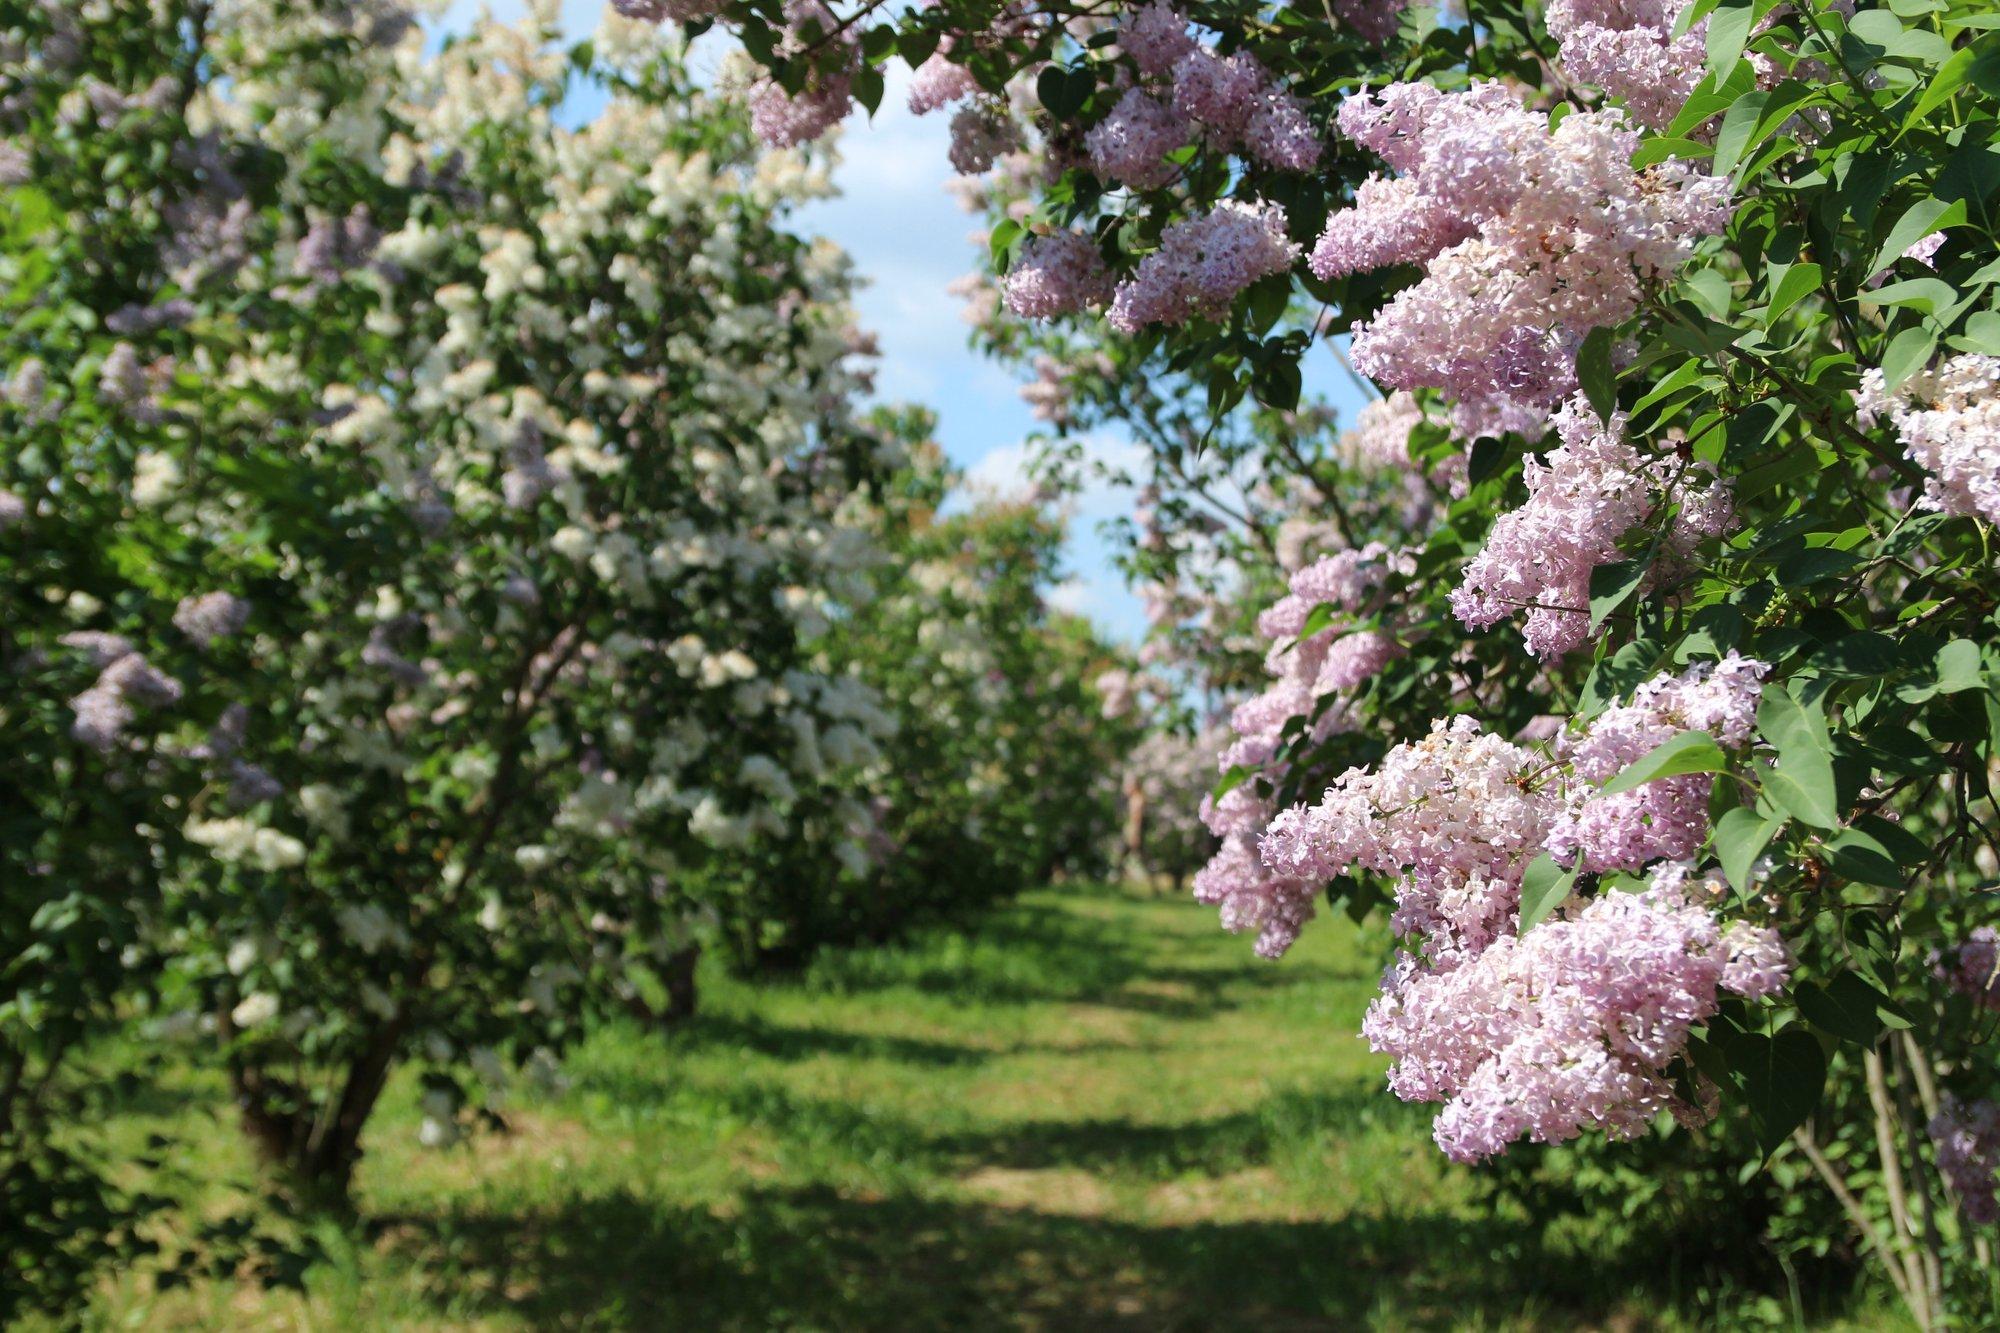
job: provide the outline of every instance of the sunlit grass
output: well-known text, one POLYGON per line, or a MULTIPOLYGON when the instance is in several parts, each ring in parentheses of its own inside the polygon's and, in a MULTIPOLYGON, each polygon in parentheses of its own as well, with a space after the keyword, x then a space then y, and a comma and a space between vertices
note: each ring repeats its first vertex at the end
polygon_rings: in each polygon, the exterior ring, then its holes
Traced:
MULTIPOLYGON (((1384 1093, 1381 1063, 1354 1034, 1376 982, 1377 957, 1344 921, 1317 927, 1283 964, 1262 963, 1195 905, 1121 890, 1036 893, 965 935, 935 932, 906 947, 830 956, 795 981, 750 985, 705 972, 702 1018, 674 1034, 623 1027, 600 1034, 569 1061, 566 1090, 518 1097, 503 1110, 509 1126, 442 1153, 417 1147, 414 1085, 399 1080, 372 1128, 359 1181, 360 1224, 307 1223, 327 1254, 305 1274, 304 1294, 238 1281, 157 1293, 142 1275, 113 1280, 90 1321, 122 1327, 843 1329, 1648 1328, 1703 1322, 1659 1272, 1592 1252, 1587 1238, 1550 1251, 1482 1199, 1470 1174, 1447 1168, 1428 1142, 1428 1115, 1384 1093)), ((174 1163, 188 1207, 212 1216, 238 1205, 254 1173, 215 1080, 184 1072, 130 1108, 118 1131, 134 1152, 155 1129, 192 1137, 193 1152, 174 1163)), ((1745 1298, 1742 1316, 1788 1326, 1786 1307, 1772 1298, 1745 1298)))

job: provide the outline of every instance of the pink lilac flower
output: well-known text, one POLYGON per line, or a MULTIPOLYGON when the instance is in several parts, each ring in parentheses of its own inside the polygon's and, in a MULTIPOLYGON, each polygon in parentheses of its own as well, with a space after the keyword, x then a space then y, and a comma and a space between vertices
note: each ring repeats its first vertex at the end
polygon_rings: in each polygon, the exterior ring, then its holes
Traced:
POLYGON ((1891 422, 1909 457, 1927 472, 1921 507, 1959 516, 1974 516, 2000 524, 2000 390, 2000 357, 1966 353, 1916 375, 1889 394, 1880 368, 1865 369, 1856 397, 1857 413, 1865 427, 1885 417, 1891 422))
POLYGON ((1277 640, 1299 635, 1314 607, 1326 602, 1349 612, 1359 609, 1366 597, 1382 584, 1390 572, 1389 551, 1382 543, 1372 542, 1361 548, 1341 551, 1321 559, 1291 575, 1288 594, 1263 612, 1258 619, 1258 632, 1267 639, 1277 640))
MULTIPOLYGON (((783 149, 816 140, 844 118, 852 106, 852 75, 862 56, 851 29, 842 31, 835 15, 819 0, 787 0, 784 11, 788 27, 780 52, 789 56, 800 56, 831 41, 841 63, 828 70, 816 63, 803 89, 795 96, 773 81, 762 84, 751 97, 752 129, 762 142, 783 149), (809 44, 807 38, 809 30, 818 34, 809 44)), ((825 52, 817 49, 812 54, 823 61, 825 52)))
POLYGON ((1395 182, 1366 187, 1353 209, 1332 214, 1315 253, 1315 270, 1327 278, 1389 260, 1423 264, 1424 276, 1355 330, 1352 353, 1356 367, 1391 388, 1434 387, 1465 403, 1496 399, 1528 405, 1551 405, 1575 389, 1574 350, 1592 329, 1621 322, 1637 308, 1643 285, 1667 277, 1687 258, 1699 236, 1719 231, 1728 216, 1726 182, 1698 175, 1678 159, 1636 172, 1629 165, 1638 135, 1615 110, 1569 115, 1551 132, 1546 115, 1523 108, 1503 86, 1488 83, 1449 93, 1421 84, 1400 84, 1347 98, 1337 114, 1342 133, 1378 153, 1400 175, 1395 182))
POLYGON ((180 682, 156 669, 121 636, 97 632, 80 632, 63 636, 64 645, 83 650, 101 670, 95 684, 70 700, 73 716, 71 733, 76 740, 100 752, 110 751, 134 717, 134 706, 165 706, 177 702, 184 692, 180 682))
POLYGON ((1904 251, 1902 256, 1928 268, 1935 268, 1935 257, 1945 240, 1947 235, 1941 231, 1931 233, 1915 242, 1904 251))
MULTIPOLYGON (((1529 458, 1523 467, 1528 501, 1496 520, 1483 550, 1467 565, 1461 585, 1451 596, 1454 613, 1470 628, 1484 628, 1525 610, 1523 634, 1530 650, 1544 660, 1560 657, 1581 645, 1588 632, 1589 583, 1593 569, 1619 559, 1619 540, 1665 501, 1675 459, 1644 457, 1624 438, 1622 414, 1606 426, 1580 397, 1567 403, 1553 420, 1562 444, 1544 460, 1529 458)), ((1692 511, 1698 522, 1711 523, 1728 511, 1697 504, 1692 511)))
POLYGON ((1287 951, 1316 910, 1318 886, 1303 879, 1273 873, 1259 858, 1253 837, 1235 832, 1225 838, 1222 846, 1195 877, 1192 890, 1196 901, 1220 908, 1221 925, 1231 932, 1256 931, 1255 951, 1262 957, 1277 958, 1287 951))
POLYGON ((162 706, 177 702, 182 696, 183 688, 180 682, 158 670, 139 654, 133 653, 120 658, 104 668, 98 679, 96 688, 109 688, 123 698, 141 705, 162 706))
POLYGON ((1351 690, 1378 674, 1389 664, 1407 654, 1407 648, 1390 633, 1369 628, 1345 635, 1330 644, 1315 680, 1314 687, 1317 693, 1325 694, 1351 690))
POLYGON ((955 113, 950 123, 951 142, 947 155, 954 169, 964 175, 976 175, 989 170, 1000 155, 1021 146, 1022 141, 1019 127, 1002 107, 981 103, 962 108, 955 113))
POLYGON ((719 13, 722 7, 720 0, 612 0, 612 8, 624 17, 652 22, 671 21, 684 24, 719 13))
POLYGON ((1322 151, 1321 139, 1308 118, 1303 103, 1273 83, 1261 90, 1242 136, 1247 152, 1265 165, 1294 172, 1309 172, 1318 165, 1322 151))
POLYGON ((1544 17, 1550 33, 1560 44, 1558 60, 1568 78, 1594 84, 1622 100, 1634 119, 1649 128, 1664 129, 1677 117, 1706 71, 1706 17, 1676 38, 1674 28, 1688 0, 1551 0, 1544 17))
POLYGON ((1677 677, 1660 675, 1636 688, 1630 701, 1604 710, 1581 735, 1560 737, 1555 752, 1569 763, 1575 785, 1569 805, 1551 830, 1545 845, 1560 863, 1579 863, 1584 871, 1635 870, 1658 860, 1680 860, 1696 854, 1709 831, 1708 800, 1713 779, 1701 773, 1659 778, 1623 792, 1600 796, 1593 791, 1638 759, 1683 731, 1705 731, 1725 747, 1739 750, 1750 743, 1767 663, 1730 654, 1718 663, 1697 663, 1677 677))
POLYGON ((73 716, 71 734, 76 740, 102 753, 110 750, 133 718, 133 710, 119 693, 100 684, 87 689, 70 700, 73 716))
POLYGON ((1028 239, 1002 283, 1003 300, 1010 311, 1029 318, 1046 319, 1104 305, 1112 296, 1112 278, 1094 241, 1079 232, 1065 231, 1028 239))
POLYGON ((1385 44, 1396 35, 1403 12, 1407 9, 1406 0, 1333 0, 1334 12, 1344 26, 1375 45, 1385 44))
POLYGON ((243 809, 277 797, 285 790, 275 777, 259 765, 238 759, 230 762, 227 775, 230 785, 228 799, 233 808, 243 809))
POLYGON ((1166 229, 1159 249, 1142 260, 1133 277, 1118 288, 1108 317, 1118 331, 1129 333, 1154 323, 1179 324, 1191 318, 1221 318, 1239 292, 1263 277, 1288 272, 1298 253, 1298 246, 1286 237, 1284 213, 1275 205, 1225 200, 1208 214, 1174 223, 1166 229))
POLYGON ((1187 55, 1173 70, 1175 110, 1230 140, 1246 130, 1270 78, 1260 63, 1246 51, 1222 58, 1207 48, 1198 48, 1187 55))
POLYGON ((1171 181, 1177 169, 1166 157, 1187 143, 1193 129, 1178 113, 1136 87, 1127 91, 1106 118, 1084 135, 1084 146, 1092 171, 1105 179, 1137 189, 1154 189, 1171 181))
POLYGON ((103 631, 75 631, 62 635, 59 641, 62 645, 82 652, 92 664, 100 669, 137 651, 131 641, 123 636, 103 631))
POLYGON ((2000 936, 1991 925, 1973 928, 1956 947, 1947 952, 1933 953, 1931 960, 1934 974, 1952 989, 1973 999, 1982 1008, 2000 1010, 2000 936))
POLYGON ((1983 1099, 1964 1104, 1947 1093, 1937 1115, 1929 1122, 1928 1131, 1935 1147, 1939 1170, 1968 1222, 1987 1227, 2000 1220, 2000 1180, 1995 1177, 2000 1168, 2000 1103, 1983 1099))
POLYGON ((1313 273, 1325 279, 1397 264, 1422 262, 1476 233, 1476 226, 1441 201, 1423 195, 1414 180, 1373 175, 1356 188, 1353 205, 1330 217, 1308 260, 1313 273))
POLYGON ((950 42, 947 38, 932 55, 913 72, 908 93, 908 107, 913 114, 924 115, 976 94, 978 90, 977 82, 966 67, 948 60, 946 53, 950 50, 950 42))
POLYGON ((1437 721, 1424 739, 1398 745, 1372 770, 1352 769, 1338 777, 1317 805, 1281 812, 1266 831, 1260 851, 1273 871, 1322 882, 1354 868, 1396 876, 1393 930, 1430 936, 1429 947, 1438 958, 1478 951, 1510 926, 1517 908, 1520 875, 1539 851, 1559 805, 1551 786, 1534 784, 1533 775, 1547 766, 1535 753, 1486 733, 1469 716, 1437 721))
POLYGON ((213 592, 185 598, 179 603, 173 616, 174 626, 200 647, 206 647, 218 639, 229 637, 242 629, 252 611, 250 603, 227 592, 213 592))
POLYGON ((1639 1134, 1662 1109, 1697 1118, 1701 1112, 1678 1099, 1666 1072, 1684 1053, 1690 1030, 1716 1013, 1720 991, 1737 982, 1765 995, 1789 976, 1775 934, 1746 926, 1725 931, 1711 911, 1687 898, 1684 868, 1674 867, 1643 894, 1610 893, 1594 899, 1572 917, 1547 922, 1521 937, 1502 933, 1485 950, 1455 966, 1437 969, 1406 953, 1385 977, 1383 995, 1371 1006, 1362 1030, 1373 1048, 1393 1056, 1390 1085, 1404 1100, 1443 1101, 1433 1135, 1449 1158, 1469 1162, 1492 1156, 1516 1141, 1563 1142, 1593 1127, 1617 1138, 1639 1134))
POLYGON ((1197 43, 1189 32, 1186 18, 1162 0, 1137 9, 1119 26, 1119 46, 1145 74, 1157 77, 1166 76, 1183 59, 1195 50, 1197 43))

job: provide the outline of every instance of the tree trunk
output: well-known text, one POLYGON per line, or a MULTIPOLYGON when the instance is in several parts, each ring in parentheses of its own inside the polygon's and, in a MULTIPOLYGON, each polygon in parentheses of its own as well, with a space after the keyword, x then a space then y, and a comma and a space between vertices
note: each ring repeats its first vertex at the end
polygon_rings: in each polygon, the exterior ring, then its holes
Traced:
POLYGON ((670 1028, 679 1026, 695 1017, 697 1010, 697 967, 701 952, 699 944, 689 944, 671 954, 656 970, 665 994, 665 1003, 657 1008, 635 993, 628 1002, 629 1010, 642 1021, 670 1028))
POLYGON ((285 1176, 306 1197, 329 1207, 351 1208, 352 1178, 362 1154, 361 1136, 400 1052, 404 1022, 399 1018, 381 1027, 349 1066, 337 1101, 315 1108, 303 1090, 287 1081, 271 1080, 256 1066, 237 1065, 231 1073, 243 1127, 261 1160, 285 1176))

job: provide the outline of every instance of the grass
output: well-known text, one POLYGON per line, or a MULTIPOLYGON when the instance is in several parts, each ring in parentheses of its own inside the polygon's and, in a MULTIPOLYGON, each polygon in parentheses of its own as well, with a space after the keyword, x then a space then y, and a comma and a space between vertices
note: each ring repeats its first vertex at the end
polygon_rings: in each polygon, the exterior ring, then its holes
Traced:
MULTIPOLYGON (((754 987, 705 971, 702 1018, 671 1035, 625 1026, 600 1033, 570 1059, 565 1090, 518 1097, 503 1110, 509 1126, 440 1153, 417 1147, 414 1080, 399 1078, 372 1128, 358 1184, 362 1224, 313 1226, 327 1252, 297 1292, 222 1281, 157 1293, 142 1275, 112 1280, 85 1321, 101 1327, 831 1329, 1675 1328, 1693 1320, 1667 1261, 1632 1270, 1495 1217, 1468 1174, 1446 1166, 1428 1142, 1428 1114, 1383 1092, 1381 1063, 1354 1034, 1378 967, 1344 921, 1316 928, 1282 965, 1263 964, 1198 906, 1128 891, 1076 890, 1034 894, 963 935, 934 932, 905 947, 832 956, 795 981, 754 987)), ((211 1215, 236 1201, 254 1173, 214 1081, 187 1070, 125 1109, 117 1130, 134 1147, 156 1129, 192 1136, 184 1207, 211 1215)))

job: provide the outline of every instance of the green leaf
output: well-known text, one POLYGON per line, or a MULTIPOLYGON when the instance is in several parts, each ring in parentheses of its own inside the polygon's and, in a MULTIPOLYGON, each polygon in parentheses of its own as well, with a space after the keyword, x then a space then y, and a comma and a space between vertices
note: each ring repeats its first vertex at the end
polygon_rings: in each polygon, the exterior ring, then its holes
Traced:
POLYGON ((1297 637, 1297 642, 1303 642, 1310 639, 1330 626, 1339 613, 1339 609, 1334 603, 1318 603, 1312 607, 1297 637))
POLYGON ((1808 708, 1775 684, 1766 687, 1758 709, 1758 730, 1778 749, 1778 764, 1764 774, 1763 788, 1782 809, 1811 826, 1830 830, 1838 827, 1837 795, 1825 718, 1816 704, 1808 708))
POLYGON ((1905 129, 1921 124, 1940 106, 1969 82, 1988 87, 2000 80, 2000 47, 1988 37, 1958 50, 1941 67, 1905 119, 1905 129))
POLYGON ((1856 973, 1844 971, 1825 983, 1799 983, 1794 990, 1794 998, 1801 1014, 1816 1027, 1835 1037, 1867 1047, 1872 1046, 1885 1027, 1882 1011, 1893 1006, 1888 998, 1856 973))
POLYGON ((1960 299, 1959 292, 1948 283, 1934 277, 1921 277, 1887 284, 1861 294, 1860 303, 1867 305, 1912 308, 1934 316, 1953 309, 1960 299))
POLYGON ((1095 76, 1087 69, 1068 70, 1053 64, 1042 70, 1037 79, 1037 94, 1042 105, 1058 122, 1072 119, 1088 100, 1096 85, 1095 76))
POLYGON ((1570 894, 1578 873, 1576 867, 1564 871, 1549 853, 1544 852, 1528 865, 1522 879, 1520 901, 1520 931, 1524 933, 1547 918, 1570 894))
POLYGON ((1724 176, 1731 172, 1751 145, 1753 135, 1762 118, 1769 94, 1760 90, 1747 93, 1737 99, 1726 112, 1717 133, 1713 169, 1716 176, 1724 176))
POLYGON ((1637 589, 1644 577, 1649 563, 1645 558, 1640 558, 1597 567, 1592 570, 1590 584, 1589 629, 1594 632, 1637 589))
POLYGON ((1713 146, 1706 142, 1694 139, 1662 136, 1646 138, 1632 154, 1631 164, 1636 171, 1672 158, 1707 158, 1713 154, 1713 146))
POLYGON ((1735 65, 1747 43, 1756 15, 1750 4, 1717 9, 1710 17, 1706 38, 1708 68, 1713 73, 1719 73, 1735 65))
POLYGON ((1253 775, 1253 771, 1241 765, 1232 765, 1220 778, 1213 792, 1215 799, 1219 800, 1253 775))
POLYGON ((1024 234, 1024 229, 1018 221, 1010 218, 1001 221, 994 227, 989 239, 989 251, 995 261, 999 261, 1024 234))
POLYGON ((1937 681, 1936 688, 1939 693, 1953 693, 1979 687, 1983 682, 1983 666, 1979 645, 1972 640, 1958 639, 1945 644, 1937 653, 1936 662, 1937 681))
POLYGON ((1836 873, 1853 882, 1892 889, 1902 888, 1904 880, 1895 860, 1883 845, 1868 833, 1850 827, 1824 843, 1828 863, 1836 873))
POLYGON ((1759 1143, 1766 1155, 1775 1151, 1811 1115, 1819 1103, 1827 1071, 1825 1055, 1818 1041, 1803 1029, 1793 1025, 1772 1037, 1750 1031, 1731 1034, 1725 1048, 1730 1070, 1744 1098, 1759 1143))
POLYGON ((1768 846, 1781 826, 1780 822, 1767 819, 1747 807, 1740 806, 1726 812, 1714 827, 1711 840, 1724 873, 1733 887, 1747 895, 1752 882, 1752 867, 1768 846))
POLYGON ((1660 778, 1697 773, 1715 773, 1725 771, 1728 765, 1727 756, 1712 736, 1703 731, 1684 731, 1657 746, 1623 769, 1601 788, 1602 795, 1616 794, 1660 778))
POLYGON ((1581 385, 1592 407, 1603 421, 1609 422, 1617 407, 1616 380, 1611 361, 1613 335, 1610 327, 1598 326, 1587 335, 1577 352, 1577 371, 1581 385))
POLYGON ((1905 329, 1892 340, 1882 359, 1882 366, 1886 390, 1893 390, 1928 363, 1935 348, 1937 339, 1935 332, 1921 325, 1905 329))
POLYGON ((1763 321, 1767 327, 1776 321, 1797 302, 1820 285, 1823 275, 1821 267, 1815 263, 1798 263, 1786 270, 1768 304, 1763 321))
POLYGON ((1966 221, 1966 207, 1963 200, 1947 201, 1935 198, 1926 198, 1911 206, 1891 228, 1868 271, 1871 278, 1888 268, 1912 245, 1931 233, 1962 224, 1966 221))

